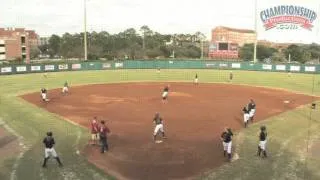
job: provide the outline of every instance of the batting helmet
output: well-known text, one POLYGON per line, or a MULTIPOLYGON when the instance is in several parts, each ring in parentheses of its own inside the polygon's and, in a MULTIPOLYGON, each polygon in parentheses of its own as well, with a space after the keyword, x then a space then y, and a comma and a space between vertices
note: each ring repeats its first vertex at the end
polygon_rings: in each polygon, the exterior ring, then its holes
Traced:
POLYGON ((260 127, 261 131, 265 131, 266 130, 266 126, 263 125, 260 127))
POLYGON ((52 136, 54 134, 51 132, 47 132, 47 136, 52 136))

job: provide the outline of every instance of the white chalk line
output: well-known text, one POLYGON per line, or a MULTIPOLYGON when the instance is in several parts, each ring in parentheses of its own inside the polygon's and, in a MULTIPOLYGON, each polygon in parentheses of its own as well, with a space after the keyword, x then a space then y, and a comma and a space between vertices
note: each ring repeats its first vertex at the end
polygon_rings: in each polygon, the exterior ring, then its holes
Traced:
POLYGON ((1 117, 0 118, 0 126, 3 126, 4 130, 5 129, 10 133, 18 138, 18 140, 20 147, 20 151, 21 151, 18 156, 17 156, 12 168, 12 170, 10 174, 10 180, 14 180, 18 178, 17 177, 16 172, 18 167, 20 163, 20 161, 23 157, 26 151, 27 151, 31 148, 29 147, 23 143, 24 139, 22 136, 21 136, 14 130, 10 127, 3 121, 1 117))

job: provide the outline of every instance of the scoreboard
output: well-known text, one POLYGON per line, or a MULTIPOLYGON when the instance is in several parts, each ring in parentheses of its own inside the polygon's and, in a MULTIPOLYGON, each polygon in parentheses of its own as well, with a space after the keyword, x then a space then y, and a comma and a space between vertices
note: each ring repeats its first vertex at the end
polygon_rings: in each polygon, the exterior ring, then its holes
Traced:
POLYGON ((237 59, 239 56, 238 47, 239 47, 237 43, 225 42, 214 42, 210 44, 209 49, 209 55, 207 55, 211 58, 224 59, 237 59))

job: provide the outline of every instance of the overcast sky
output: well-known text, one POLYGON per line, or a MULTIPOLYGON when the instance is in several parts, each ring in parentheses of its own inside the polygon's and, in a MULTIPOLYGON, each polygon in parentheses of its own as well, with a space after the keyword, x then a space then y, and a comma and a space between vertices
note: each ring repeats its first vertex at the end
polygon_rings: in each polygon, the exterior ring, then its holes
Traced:
MULTIPOLYGON (((220 25, 238 28, 254 29, 254 0, 171 0, 87 0, 87 27, 88 31, 99 31, 104 30, 112 33, 116 33, 132 27, 138 30, 142 25, 147 25, 153 30, 162 33, 194 33, 201 30, 210 40, 211 29, 220 25)), ((24 27, 35 30, 42 36, 48 36, 52 34, 57 34, 61 35, 65 32, 79 32, 83 31, 83 14, 84 0, 2 0, 0 8, 0 27, 24 27)), ((320 35, 316 32, 317 36, 310 38, 317 42, 320 42, 320 35)), ((276 39, 276 35, 264 37, 276 39)), ((280 0, 263 0, 268 2, 280 0)), ((304 0, 311 1, 320 3, 316 0, 304 0)), ((301 0, 290 0, 294 2, 301 0)), ((315 31, 319 31, 318 26, 315 31)))

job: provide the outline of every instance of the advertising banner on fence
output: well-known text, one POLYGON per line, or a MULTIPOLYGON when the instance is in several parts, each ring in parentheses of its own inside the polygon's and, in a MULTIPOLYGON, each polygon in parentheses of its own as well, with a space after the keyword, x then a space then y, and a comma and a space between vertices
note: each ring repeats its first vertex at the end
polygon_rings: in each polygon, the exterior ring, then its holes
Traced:
POLYGON ((305 71, 308 72, 315 72, 316 71, 316 67, 314 66, 305 66, 305 71))
POLYGON ((290 71, 300 71, 300 66, 290 66, 290 71))
POLYGON ((117 62, 119 63, 115 63, 115 68, 123 68, 123 63, 121 62, 117 62))
POLYGON ((232 68, 241 68, 241 64, 239 63, 232 63, 232 68))
POLYGON ((107 69, 111 68, 111 63, 103 63, 102 67, 103 69, 107 69))
POLYGON ((228 64, 224 63, 220 63, 219 66, 221 68, 228 68, 228 64))
POLYGON ((279 71, 285 71, 286 70, 286 66, 284 65, 276 65, 276 70, 279 71))
POLYGON ((41 66, 31 66, 31 71, 41 71, 41 66))
POLYGON ((258 39, 266 39, 273 42, 294 43, 294 42, 299 43, 311 43, 315 40, 320 41, 318 30, 320 22, 319 17, 320 5, 320 1, 318 0, 264 0, 266 1, 254 0, 257 1, 256 18, 258 37, 258 39))
POLYGON ((45 65, 44 69, 45 67, 45 71, 51 71, 55 70, 55 66, 53 65, 45 65))
POLYGON ((262 69, 267 70, 272 70, 272 65, 267 64, 263 64, 262 67, 262 69))
POLYGON ((26 72, 27 71, 27 67, 25 66, 17 66, 16 69, 17 72, 26 72))
POLYGON ((1 73, 8 73, 12 72, 12 67, 5 67, 1 68, 1 73))
POLYGON ((59 64, 58 69, 61 70, 67 70, 68 68, 68 64, 59 64))
POLYGON ((212 68, 216 66, 216 64, 214 63, 206 63, 206 67, 208 68, 212 68))
POLYGON ((72 64, 72 69, 77 70, 77 69, 81 69, 81 64, 72 64))

